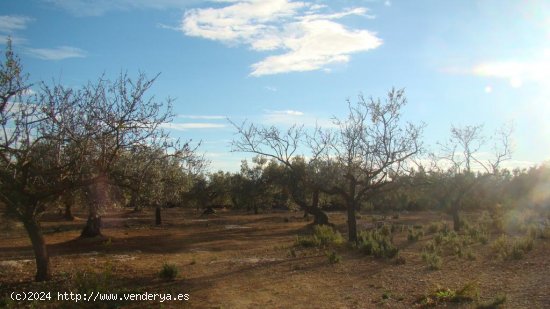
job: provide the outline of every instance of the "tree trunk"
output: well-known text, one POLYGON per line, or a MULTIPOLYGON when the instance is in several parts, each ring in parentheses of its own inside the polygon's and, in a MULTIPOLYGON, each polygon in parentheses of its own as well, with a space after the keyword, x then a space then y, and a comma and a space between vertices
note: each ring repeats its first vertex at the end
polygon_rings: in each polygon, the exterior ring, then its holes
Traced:
POLYGON ((254 213, 255 215, 259 214, 259 211, 257 203, 256 205, 255 203, 253 209, 254 207, 254 213))
POLYGON ((357 229, 356 216, 355 203, 351 202, 348 202, 347 209, 347 213, 348 221, 347 219, 348 227, 348 240, 353 243, 357 242, 357 229))
POLYGON ((35 256, 36 264, 37 269, 35 279, 38 282, 43 281, 47 281, 51 279, 51 272, 50 267, 49 256, 46 244, 39 224, 35 218, 29 218, 23 220, 24 226, 31 240, 32 245, 35 256))
POLYGON ((97 214, 90 214, 87 221, 86 225, 82 231, 80 237, 85 238, 89 238, 99 236, 101 235, 101 218, 102 217, 97 214))
POLYGON ((138 193, 134 191, 133 190, 131 195, 130 202, 130 206, 133 207, 133 211, 136 212, 142 211, 141 210, 141 206, 139 202, 138 201, 138 193))
POLYGON ((308 213, 314 216, 314 225, 329 225, 329 221, 328 217, 325 212, 324 212, 320 209, 317 207, 313 207, 309 206, 311 207, 304 207, 304 210, 308 213))
POLYGON ((161 207, 159 206, 157 206, 155 210, 155 223, 157 226, 162 224, 161 211, 161 207))
POLYGON ((64 202, 64 207, 65 205, 64 212, 64 216, 63 214, 64 219, 68 221, 72 221, 75 219, 72 213, 72 207, 73 201, 74 201, 72 197, 65 197, 64 202))
POLYGON ((461 223, 458 206, 452 206, 451 214, 453 219, 453 228, 456 232, 460 231, 461 227, 461 223))
POLYGON ((349 242, 356 243, 357 241, 357 234, 356 211, 356 205, 357 207, 356 198, 356 181, 354 177, 350 177, 349 182, 349 195, 346 199, 347 209, 348 232, 349 236, 348 238, 349 242))

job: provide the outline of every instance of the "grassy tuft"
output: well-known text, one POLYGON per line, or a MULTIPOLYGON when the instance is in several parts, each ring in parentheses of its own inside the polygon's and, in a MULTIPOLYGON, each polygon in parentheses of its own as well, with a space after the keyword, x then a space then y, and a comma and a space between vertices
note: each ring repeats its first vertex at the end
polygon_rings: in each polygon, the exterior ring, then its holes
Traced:
POLYGON ((162 267, 160 273, 159 271, 159 276, 161 279, 168 280, 174 280, 178 275, 178 271, 179 273, 177 266, 174 264, 170 264, 165 262, 162 267))

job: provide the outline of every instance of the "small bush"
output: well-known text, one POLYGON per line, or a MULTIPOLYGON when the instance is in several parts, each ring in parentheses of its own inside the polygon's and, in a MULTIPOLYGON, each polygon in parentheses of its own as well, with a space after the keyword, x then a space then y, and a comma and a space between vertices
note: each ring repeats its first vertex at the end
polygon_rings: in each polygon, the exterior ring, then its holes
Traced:
POLYGON ((178 275, 178 269, 176 265, 174 264, 164 263, 159 273, 159 277, 162 279, 167 280, 174 280, 178 275))
POLYGON ((439 232, 441 230, 442 224, 441 222, 431 222, 427 229, 429 234, 430 232, 431 234, 439 232))
POLYGON ((111 266, 107 265, 102 272, 82 271, 75 274, 71 281, 71 286, 76 290, 75 292, 79 293, 84 294, 92 292, 107 292, 112 290, 112 284, 114 279, 111 266))
POLYGON ((338 245, 343 243, 344 239, 340 233, 336 231, 331 227, 326 225, 316 225, 313 231, 313 235, 307 236, 298 236, 295 242, 297 246, 308 247, 316 247, 323 248, 327 247, 331 245, 338 245))
POLYGON ((476 260, 476 255, 470 250, 466 251, 466 255, 465 253, 466 259, 467 259, 471 261, 476 260))
POLYGON ((504 260, 513 259, 521 259, 525 254, 533 249, 534 245, 534 240, 529 237, 525 237, 517 239, 511 240, 507 235, 502 235, 493 242, 492 248, 495 255, 500 258, 504 260))
POLYGON ((341 262, 341 256, 336 253, 335 251, 330 251, 332 252, 326 252, 327 257, 330 264, 335 264, 341 262))
POLYGON ((423 229, 410 229, 409 227, 407 238, 409 242, 415 242, 419 240, 423 235, 424 237, 424 233, 423 229))
POLYGON ((428 268, 432 270, 437 270, 441 269, 443 262, 442 258, 436 253, 435 252, 431 252, 423 251, 422 256, 423 261, 427 263, 428 268))
POLYGON ((325 247, 334 244, 341 244, 345 241, 342 236, 339 232, 334 230, 332 227, 325 225, 316 225, 314 229, 313 237, 319 239, 320 246, 325 247))
POLYGON ((357 245, 358 249, 368 255, 371 255, 378 258, 392 258, 397 255, 399 250, 394 246, 392 242, 391 231, 389 228, 386 230, 382 228, 378 230, 365 231, 361 231, 358 236, 358 243, 357 245))
POLYGON ((468 283, 462 289, 458 290, 454 290, 447 288, 440 288, 430 294, 423 297, 416 301, 416 303, 424 307, 434 307, 439 305, 443 303, 460 303, 471 302, 475 300, 479 297, 479 290, 476 284, 468 283))
POLYGON ((299 246, 307 248, 318 247, 320 246, 320 241, 312 236, 297 236, 295 242, 296 246, 299 246))

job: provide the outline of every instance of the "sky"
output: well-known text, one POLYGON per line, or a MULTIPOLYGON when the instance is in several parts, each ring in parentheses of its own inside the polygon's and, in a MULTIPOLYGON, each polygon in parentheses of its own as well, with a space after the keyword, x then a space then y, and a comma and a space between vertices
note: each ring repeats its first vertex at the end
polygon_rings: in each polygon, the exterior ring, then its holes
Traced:
POLYGON ((134 77, 141 71, 152 77, 160 73, 149 94, 159 100, 174 98, 175 121, 165 126, 173 136, 202 143, 199 149, 211 161, 210 170, 238 171, 242 159, 250 155, 231 152, 230 142, 234 137, 235 129, 227 120, 285 127, 297 122, 312 130, 316 125, 331 127, 331 117, 346 117, 347 101, 355 102, 360 94, 382 99, 392 87, 405 88, 408 103, 403 111, 403 118, 414 123, 426 122, 423 141, 429 150, 437 150, 436 143, 449 139, 450 127, 482 124, 489 143, 494 130, 506 123, 514 124, 513 156, 505 167, 526 167, 550 160, 550 2, 545 0, 447 0, 360 0, 302 1, 280 0, 219 0, 209 1, 187 0, 1 0, 0 5, 0 48, 4 49, 7 37, 12 37, 13 45, 33 83, 55 81, 71 87, 79 87, 103 75, 114 79, 123 71, 134 77))

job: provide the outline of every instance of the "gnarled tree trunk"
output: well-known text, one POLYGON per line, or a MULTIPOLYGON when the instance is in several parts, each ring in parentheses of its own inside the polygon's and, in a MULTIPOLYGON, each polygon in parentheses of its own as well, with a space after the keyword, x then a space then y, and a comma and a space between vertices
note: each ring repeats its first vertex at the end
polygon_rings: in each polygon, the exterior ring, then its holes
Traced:
POLYGON ((35 280, 38 282, 43 281, 47 281, 51 279, 51 272, 50 267, 49 256, 46 244, 39 224, 35 217, 29 218, 23 218, 24 226, 31 240, 32 245, 35 256, 36 266, 36 273, 35 280))
POLYGON ((99 236, 101 236, 101 216, 97 214, 90 214, 87 220, 86 226, 84 228, 81 233, 81 237, 85 238, 89 238, 99 236))

